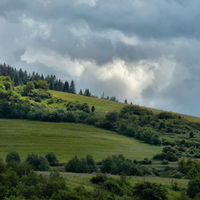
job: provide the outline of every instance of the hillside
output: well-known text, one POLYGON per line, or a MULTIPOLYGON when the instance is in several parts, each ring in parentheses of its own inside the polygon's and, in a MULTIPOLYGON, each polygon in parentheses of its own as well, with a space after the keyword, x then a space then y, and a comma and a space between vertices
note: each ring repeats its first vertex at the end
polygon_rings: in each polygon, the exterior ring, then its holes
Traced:
MULTIPOLYGON (((6 161, 8 170, 10 165, 19 175, 27 172, 23 169, 31 168, 32 170, 41 171, 57 170, 63 172, 89 173, 96 172, 107 174, 134 176, 157 176, 169 178, 181 178, 192 179, 200 174, 200 163, 195 159, 200 158, 200 127, 199 118, 144 107, 136 105, 131 105, 95 98, 63 92, 49 91, 47 81, 42 80, 34 81, 30 81, 25 85, 14 87, 10 78, 2 76, 0 80, 1 87, 0 92, 1 97, 0 104, 0 158, 6 161), (55 162, 52 162, 52 157, 55 162), (21 169, 21 166, 26 167, 21 169)), ((176 181, 176 183, 171 183, 170 188, 174 190, 172 196, 173 197, 175 191, 182 190, 176 181)), ((112 188, 118 182, 114 179, 110 179, 112 188)), ((119 194, 118 189, 125 191, 121 185, 116 191, 116 195, 122 195, 126 193, 119 194)), ((163 179, 159 179, 154 182, 166 181, 163 179)), ((122 176, 121 183, 126 183, 122 176)), ((1 160, 1 166, 5 169, 1 160)), ((143 183, 150 185, 147 181, 143 183)), ((154 185, 159 188, 161 185, 154 185)), ((153 181, 150 177, 149 181, 153 181)))
MULTIPOLYGON (((87 102, 90 107, 94 105, 95 105, 96 111, 120 111, 126 104, 120 102, 116 102, 98 98, 91 97, 87 97, 82 95, 75 94, 63 92, 50 90, 49 92, 55 97, 63 99, 69 101, 75 102, 86 103, 87 102)), ((200 122, 200 117, 192 116, 179 113, 173 113, 178 115, 179 115, 185 119, 194 122, 200 122)), ((145 107, 141 106, 142 108, 146 108, 156 114, 157 114, 164 111, 162 110, 161 110, 153 108, 145 107)), ((170 112, 172 113, 174 112, 170 112)))
POLYGON ((60 162, 66 162, 74 156, 77 155, 80 157, 83 157, 87 154, 92 154, 97 161, 111 155, 122 154, 126 157, 130 159, 138 159, 146 157, 150 158, 157 153, 161 152, 161 147, 148 145, 140 142, 140 141, 120 135, 110 131, 104 130, 87 125, 83 124, 61 123, 37 122, 33 121, 19 120, 12 120, 0 119, 0 158, 4 159, 7 153, 11 151, 15 151, 19 153, 23 160, 27 154, 32 153, 44 156, 47 152, 53 152, 57 155, 60 162))

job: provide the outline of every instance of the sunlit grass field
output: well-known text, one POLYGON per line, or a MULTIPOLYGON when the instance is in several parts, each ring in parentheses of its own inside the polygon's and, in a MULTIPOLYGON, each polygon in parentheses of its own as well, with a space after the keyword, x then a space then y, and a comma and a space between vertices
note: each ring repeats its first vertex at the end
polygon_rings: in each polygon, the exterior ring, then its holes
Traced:
POLYGON ((154 155, 162 151, 162 147, 154 146, 146 144, 132 138, 126 137, 113 132, 93 127, 85 124, 65 123, 54 123, 33 121, 19 120, 0 119, 0 158, 5 159, 6 154, 11 151, 17 151, 23 160, 27 154, 32 153, 44 156, 49 152, 53 152, 57 155, 59 162, 66 162, 74 156, 83 157, 87 154, 91 154, 97 162, 98 161, 110 155, 123 154, 127 158, 132 159, 137 159, 150 158, 154 155))
MULTIPOLYGON (((88 103, 89 106, 95 106, 97 112, 98 111, 118 111, 122 109, 126 104, 118 102, 109 101, 109 100, 102 99, 91 97, 87 97, 82 95, 67 93, 63 92, 55 91, 50 90, 49 92, 55 97, 60 98, 65 100, 74 102, 78 101, 80 103, 88 103)), ((183 114, 175 113, 186 119, 190 121, 196 122, 200 122, 200 118, 199 117, 187 115, 183 114)), ((157 114, 164 111, 162 110, 151 108, 144 107, 150 110, 156 114, 157 114)))

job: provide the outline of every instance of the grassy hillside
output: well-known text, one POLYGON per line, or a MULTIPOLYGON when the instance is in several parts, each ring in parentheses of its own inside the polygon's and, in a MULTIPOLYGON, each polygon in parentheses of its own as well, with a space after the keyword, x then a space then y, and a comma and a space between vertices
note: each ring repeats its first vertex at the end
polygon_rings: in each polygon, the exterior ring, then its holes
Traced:
POLYGON ((18 120, 14 120, 0 119, 0 158, 4 159, 7 153, 11 151, 17 151, 23 159, 27 154, 32 153, 40 155, 44 155, 49 152, 54 152, 57 156, 60 162, 65 162, 72 158, 73 156, 78 155, 79 157, 83 157, 87 154, 91 154, 97 161, 109 155, 118 154, 122 154, 126 157, 132 159, 142 159, 146 157, 150 158, 154 155, 161 152, 161 147, 148 145, 141 142, 132 138, 127 137, 117 134, 113 132, 104 130, 83 124, 60 123, 38 122, 34 121, 18 120))
MULTIPOLYGON (((98 111, 114 111, 114 110, 118 111, 123 108, 126 104, 118 102, 111 101, 103 99, 95 98, 91 97, 87 97, 82 95, 67 93, 56 91, 50 90, 49 92, 55 97, 63 99, 69 101, 75 102, 77 101, 81 103, 88 103, 89 106, 95 106, 97 112, 98 111)), ((186 119, 190 121, 196 122, 200 122, 200 118, 199 117, 175 113, 186 119)), ((157 114, 163 111, 163 110, 156 109, 152 108, 147 108, 157 114)))

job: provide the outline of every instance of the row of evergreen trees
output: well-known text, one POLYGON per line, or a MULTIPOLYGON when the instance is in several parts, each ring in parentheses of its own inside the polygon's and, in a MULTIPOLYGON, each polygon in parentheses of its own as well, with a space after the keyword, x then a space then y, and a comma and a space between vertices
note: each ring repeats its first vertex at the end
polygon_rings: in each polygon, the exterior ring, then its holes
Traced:
POLYGON ((5 64, 4 62, 4 64, 0 64, 0 75, 3 76, 10 76, 13 82, 14 82, 14 86, 24 85, 25 84, 30 81, 34 81, 43 80, 47 81, 49 84, 49 89, 51 90, 67 92, 76 94, 76 89, 75 84, 73 80, 69 83, 68 81, 63 82, 54 75, 49 75, 45 76, 42 74, 38 74, 37 72, 29 73, 25 70, 22 70, 21 67, 18 71, 17 69, 5 64))

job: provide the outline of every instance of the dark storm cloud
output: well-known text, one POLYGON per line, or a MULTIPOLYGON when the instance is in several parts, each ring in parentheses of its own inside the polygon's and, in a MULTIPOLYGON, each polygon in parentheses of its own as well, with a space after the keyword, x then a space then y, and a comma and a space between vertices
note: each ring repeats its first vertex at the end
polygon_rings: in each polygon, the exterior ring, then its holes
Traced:
POLYGON ((77 87, 90 88, 94 94, 99 95, 104 92, 111 96, 116 96, 121 101, 128 99, 134 103, 187 113, 198 114, 192 111, 192 106, 186 106, 191 101, 193 105, 197 105, 200 97, 198 93, 200 85, 200 24, 200 1, 196 0, 102 0, 29 0, 0 0, 0 62, 5 62, 15 67, 22 67, 29 71, 37 70, 42 73, 54 73, 63 79, 68 78, 76 79, 77 87))

